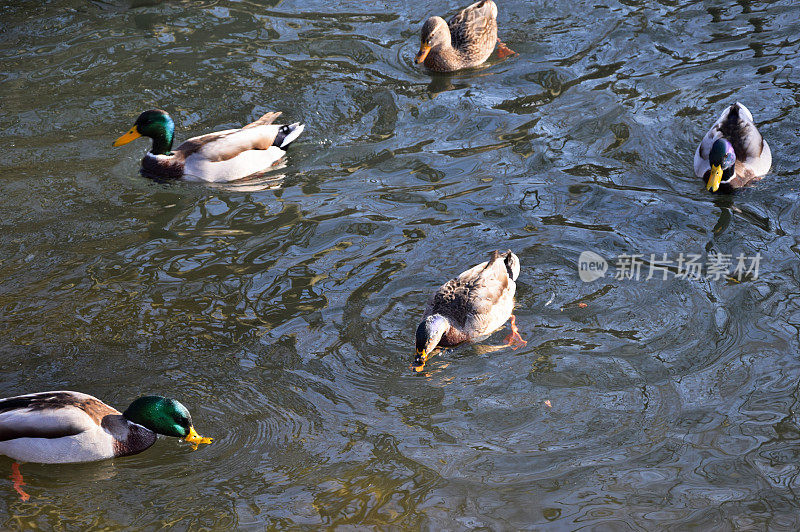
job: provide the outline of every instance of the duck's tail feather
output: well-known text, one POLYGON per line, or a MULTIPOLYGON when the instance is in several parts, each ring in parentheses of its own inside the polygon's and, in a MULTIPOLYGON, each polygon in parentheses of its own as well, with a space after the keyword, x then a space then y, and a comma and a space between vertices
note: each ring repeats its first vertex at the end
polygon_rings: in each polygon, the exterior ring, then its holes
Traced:
POLYGON ((514 281, 518 278, 520 271, 520 263, 518 257, 509 249, 505 254, 504 263, 507 271, 510 278, 514 281))
POLYGON ((243 129, 251 128, 271 124, 281 115, 280 111, 276 112, 268 112, 258 119, 242 128, 243 129))

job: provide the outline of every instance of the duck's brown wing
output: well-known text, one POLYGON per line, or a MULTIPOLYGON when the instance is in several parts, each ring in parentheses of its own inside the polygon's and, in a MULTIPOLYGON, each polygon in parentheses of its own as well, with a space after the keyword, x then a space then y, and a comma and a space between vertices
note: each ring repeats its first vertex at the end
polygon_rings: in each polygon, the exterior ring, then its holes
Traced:
POLYGON ((474 311, 472 304, 472 293, 476 286, 469 282, 463 282, 458 277, 449 281, 439 288, 432 298, 426 311, 425 315, 441 314, 459 327, 463 328, 467 320, 474 311))
POLYGON ((482 0, 463 9, 453 16, 448 23, 451 34, 452 43, 453 47, 465 53, 474 53, 472 49, 485 48, 489 46, 493 48, 497 39, 497 26, 496 22, 497 10, 496 6, 492 0, 482 0))
POLYGON ((279 131, 278 126, 271 125, 281 112, 270 112, 253 122, 240 129, 231 129, 207 134, 189 139, 176 148, 175 155, 178 159, 184 160, 191 155, 199 154, 210 162, 218 162, 231 159, 245 151, 252 150, 265 150, 272 146, 279 131))
POLYGON ((489 261, 477 265, 444 284, 434 295, 425 314, 429 315, 438 313, 450 319, 460 327, 464 328, 468 321, 491 313, 494 306, 502 299, 508 296, 509 287, 514 285, 510 280, 509 273, 504 260, 506 255, 495 251, 489 261))

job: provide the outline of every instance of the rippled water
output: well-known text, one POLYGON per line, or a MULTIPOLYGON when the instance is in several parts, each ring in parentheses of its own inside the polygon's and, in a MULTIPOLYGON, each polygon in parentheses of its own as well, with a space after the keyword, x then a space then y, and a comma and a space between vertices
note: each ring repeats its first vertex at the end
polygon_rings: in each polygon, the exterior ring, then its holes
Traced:
POLYGON ((453 12, 460 3, 354 2, 85 2, 61 0, 46 3, 4 2, 0 8, 0 214, 0 304, 3 327, 0 396, 52 389, 81 389, 122 409, 139 394, 164 393, 189 405, 199 431, 217 439, 197 452, 167 437, 141 455, 100 463, 56 466, 22 465, 30 501, 22 503, 8 481, 11 461, 0 456, 0 527, 250 528, 331 525, 513 529, 554 524, 561 528, 799 528, 800 520, 799 328, 800 324, 798 170, 800 166, 800 16, 796 2, 500 2, 500 36, 519 55, 458 76, 434 76, 411 65, 423 18, 453 12), (237 189, 150 182, 136 173, 146 142, 110 148, 141 110, 163 106, 176 118, 178 139, 243 124, 272 109, 308 124, 270 188, 237 189), (420 375, 410 372, 414 329, 431 291, 496 248, 512 248, 522 260, 515 314, 527 347, 496 350, 505 330, 485 342, 435 356, 420 375), (773 150, 773 170, 763 182, 733 197, 709 195, 691 171, 695 145, 727 103, 738 100, 750 108, 773 150), (762 255, 759 276, 743 280, 615 280, 613 259, 624 253, 711 253, 762 255), (584 249, 613 260, 609 274, 591 284, 579 281, 576 263, 584 249))

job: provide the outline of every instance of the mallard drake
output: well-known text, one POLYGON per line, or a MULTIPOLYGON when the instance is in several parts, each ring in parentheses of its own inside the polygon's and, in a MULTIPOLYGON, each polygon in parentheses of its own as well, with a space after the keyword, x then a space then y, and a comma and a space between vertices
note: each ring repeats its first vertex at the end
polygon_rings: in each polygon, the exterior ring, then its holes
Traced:
POLYGON ((448 24, 443 18, 436 16, 428 18, 423 25, 420 36, 421 44, 415 59, 416 64, 423 63, 430 70, 440 72, 449 72, 477 66, 485 62, 494 50, 495 44, 499 42, 498 53, 502 57, 515 53, 497 40, 497 5, 491 0, 482 0, 463 9, 451 18, 448 24))
POLYGON ((71 391, 49 391, 0 399, 0 453, 21 462, 55 463, 88 462, 139 453, 153 445, 158 434, 182 438, 195 445, 212 442, 211 438, 200 437, 194 429, 189 411, 179 401, 159 396, 147 396, 138 398, 122 413, 90 395, 71 391))
POLYGON ((510 318, 512 332, 505 340, 510 344, 522 345, 526 343, 520 336, 515 324, 515 318, 512 313, 514 305, 515 283, 520 271, 519 258, 509 250, 503 253, 494 250, 489 260, 476 265, 440 287, 431 299, 416 332, 416 354, 413 369, 421 371, 431 351, 438 346, 450 347, 488 335, 500 327, 510 318))
POLYGON ((694 169, 696 176, 704 179, 708 190, 716 192, 720 189, 724 192, 729 192, 761 179, 770 169, 772 160, 770 148, 754 124, 752 114, 742 103, 736 102, 725 110, 700 143, 694 157, 694 169))
POLYGON ((264 171, 280 160, 285 153, 285 148, 303 132, 304 125, 297 123, 286 125, 272 125, 281 112, 270 112, 240 129, 233 129, 215 132, 189 139, 172 151, 174 123, 167 111, 154 109, 143 112, 129 131, 115 140, 112 146, 121 146, 141 136, 149 137, 153 140, 151 150, 143 157, 141 171, 146 176, 161 179, 174 179, 181 178, 194 181, 219 182, 230 182, 264 171))

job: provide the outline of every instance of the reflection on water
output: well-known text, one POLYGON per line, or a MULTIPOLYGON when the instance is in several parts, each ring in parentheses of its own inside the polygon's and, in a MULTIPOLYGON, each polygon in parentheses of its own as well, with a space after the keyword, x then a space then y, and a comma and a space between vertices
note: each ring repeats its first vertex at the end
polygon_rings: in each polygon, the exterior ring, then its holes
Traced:
POLYGON ((31 499, 20 503, 8 480, 0 483, 0 528, 192 527, 249 528, 331 525, 513 529, 554 523, 561 528, 797 528, 798 381, 797 198, 800 26, 793 1, 709 6, 703 3, 538 3, 507 1, 500 6, 500 36, 518 55, 457 76, 429 75, 412 65, 420 24, 429 14, 452 12, 457 4, 274 2, 59 2, 39 6, 34 18, 24 2, 3 5, 0 59, 3 140, 0 251, 0 305, 5 334, 0 367, 0 396, 58 388, 85 390, 120 408, 142 393, 163 393, 180 398, 215 444, 197 451, 165 438, 141 455, 103 463, 68 466, 22 465, 31 499), (222 187, 150 181, 137 175, 142 146, 109 149, 110 141, 141 108, 164 107, 176 118, 178 138, 241 125, 272 109, 309 125, 280 168, 255 181, 222 187), (522 261, 515 314, 526 348, 493 350, 504 334, 433 357, 422 374, 412 374, 413 332, 431 291, 496 248, 512 248, 522 261), (691 172, 695 145, 725 105, 737 99, 749 107, 774 152, 774 170, 764 181, 734 197, 710 196, 691 172), (627 253, 761 253, 760 277, 738 283, 721 280, 578 280, 577 256, 588 249, 608 258, 627 253))

